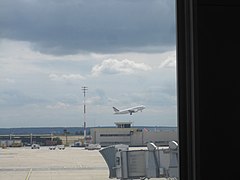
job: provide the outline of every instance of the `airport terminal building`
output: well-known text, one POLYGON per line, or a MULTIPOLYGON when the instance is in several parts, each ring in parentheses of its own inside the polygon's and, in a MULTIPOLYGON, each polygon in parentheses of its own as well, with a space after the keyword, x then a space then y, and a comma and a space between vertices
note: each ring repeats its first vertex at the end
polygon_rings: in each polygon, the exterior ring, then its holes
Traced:
POLYGON ((136 128, 131 126, 132 122, 115 122, 116 127, 110 127, 102 128, 104 127, 95 128, 91 128, 90 130, 90 134, 92 137, 92 143, 96 144, 100 144, 102 146, 107 146, 117 144, 126 144, 130 146, 146 146, 147 142, 152 142, 159 146, 167 146, 169 141, 174 141, 178 142, 177 129, 165 130, 158 130, 150 131, 146 128, 142 129, 136 128))

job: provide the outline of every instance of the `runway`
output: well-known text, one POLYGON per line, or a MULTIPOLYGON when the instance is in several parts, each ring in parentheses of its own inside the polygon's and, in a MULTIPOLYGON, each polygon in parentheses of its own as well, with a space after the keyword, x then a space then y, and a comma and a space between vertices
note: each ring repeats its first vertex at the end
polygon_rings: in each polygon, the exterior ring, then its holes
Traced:
POLYGON ((107 180, 109 175, 108 167, 98 150, 86 150, 83 148, 67 147, 63 150, 55 149, 57 150, 50 150, 49 147, 42 147, 39 149, 32 149, 29 147, 22 147, 20 148, 14 148, 0 149, 0 179, 9 180, 107 180))

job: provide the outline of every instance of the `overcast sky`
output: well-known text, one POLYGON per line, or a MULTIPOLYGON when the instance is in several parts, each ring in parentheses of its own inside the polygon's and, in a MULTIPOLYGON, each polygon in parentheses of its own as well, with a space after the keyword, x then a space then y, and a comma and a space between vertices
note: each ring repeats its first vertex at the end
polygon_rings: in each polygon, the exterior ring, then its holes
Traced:
POLYGON ((176 66, 176 33, 175 0, 48 0, 0 0, 0 121, 1 127, 58 127, 83 126, 83 94, 82 87, 87 86, 86 100, 87 110, 86 118, 87 126, 112 126, 117 121, 130 121, 137 125, 168 126, 177 126, 176 66), (132 115, 114 115, 112 107, 114 106, 120 109, 134 106, 144 104, 147 109, 132 115))

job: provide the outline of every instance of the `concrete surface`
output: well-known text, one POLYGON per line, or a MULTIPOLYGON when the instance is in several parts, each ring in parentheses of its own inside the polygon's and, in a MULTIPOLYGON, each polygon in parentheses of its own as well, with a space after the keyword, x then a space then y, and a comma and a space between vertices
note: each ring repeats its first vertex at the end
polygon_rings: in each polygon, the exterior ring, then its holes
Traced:
POLYGON ((55 149, 57 150, 50 150, 49 147, 42 147, 39 149, 32 149, 29 147, 24 147, 20 148, 14 148, 0 149, 0 179, 7 180, 107 180, 109 175, 108 167, 98 150, 86 150, 83 148, 71 147, 67 147, 63 150, 55 149))

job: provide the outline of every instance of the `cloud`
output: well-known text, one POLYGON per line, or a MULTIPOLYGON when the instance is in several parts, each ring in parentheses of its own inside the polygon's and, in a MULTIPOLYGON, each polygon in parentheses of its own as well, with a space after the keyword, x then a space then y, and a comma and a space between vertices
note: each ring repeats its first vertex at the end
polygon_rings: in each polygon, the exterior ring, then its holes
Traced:
POLYGON ((114 53, 125 52, 135 52, 164 51, 168 48, 174 48, 176 36, 175 19, 175 0, 162 0, 158 1, 154 0, 102 0, 84 0, 80 1, 74 0, 63 1, 57 0, 50 0, 46 1, 38 0, 31 1, 21 0, 12 1, 6 0, 1 0, 0 3, 0 38, 10 39, 14 40, 30 42, 32 48, 37 51, 47 54, 65 55, 68 54, 76 54, 80 52, 114 53))
POLYGON ((66 109, 70 107, 70 105, 62 102, 57 102, 56 104, 52 105, 47 105, 46 107, 49 109, 66 109))
POLYGON ((172 54, 169 54, 159 66, 159 68, 169 68, 176 67, 176 53, 174 52, 169 52, 172 54))
POLYGON ((82 75, 78 74, 65 74, 59 75, 52 73, 48 75, 50 76, 48 77, 52 80, 57 81, 68 81, 77 80, 81 80, 85 79, 82 75))
POLYGON ((147 71, 151 69, 151 67, 143 63, 136 63, 127 59, 122 60, 112 59, 107 59, 103 61, 101 62, 103 63, 94 66, 92 69, 92 74, 93 76, 97 76, 101 74, 121 74, 119 73, 126 74, 131 74, 138 71, 147 71))
POLYGON ((8 91, 2 90, 0 88, 0 107, 9 107, 7 108, 16 107, 20 107, 24 106, 31 105, 35 104, 37 102, 39 104, 44 103, 45 101, 44 99, 34 96, 28 94, 20 91, 18 90, 12 90, 8 89, 8 91))
POLYGON ((5 83, 14 84, 15 83, 15 79, 9 78, 3 78, 1 79, 0 77, 0 84, 1 82, 5 83))

